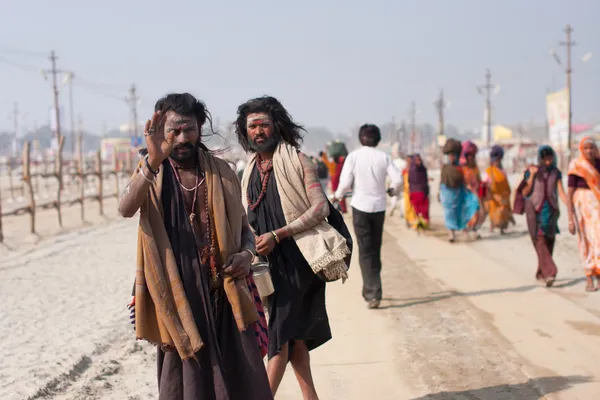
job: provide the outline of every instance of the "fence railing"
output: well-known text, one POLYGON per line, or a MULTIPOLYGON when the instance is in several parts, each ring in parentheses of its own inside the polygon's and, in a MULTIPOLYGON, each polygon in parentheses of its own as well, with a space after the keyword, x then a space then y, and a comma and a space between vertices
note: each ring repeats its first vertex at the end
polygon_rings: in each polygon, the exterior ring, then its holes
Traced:
POLYGON ((63 227, 62 208, 79 204, 81 221, 85 221, 85 206, 88 201, 98 202, 100 215, 104 215, 104 199, 120 196, 120 179, 129 177, 133 171, 133 154, 128 152, 126 158, 122 163, 117 157, 116 152, 111 163, 103 163, 100 150, 97 151, 93 160, 85 159, 81 153, 69 165, 64 163, 62 153, 65 137, 61 137, 55 158, 51 163, 45 162, 33 169, 31 158, 31 142, 25 142, 23 148, 20 172, 16 171, 12 162, 8 162, 5 169, 8 174, 8 193, 4 195, 0 183, 0 244, 4 239, 2 221, 3 217, 29 214, 30 230, 31 235, 36 233, 36 209, 53 209, 57 211, 58 226, 63 227), (110 191, 105 190, 105 184, 107 180, 113 180, 114 190, 110 191), (54 196, 48 195, 52 190, 56 190, 54 196), (95 190, 90 186, 95 184, 95 190), (5 206, 10 203, 10 207, 5 206))

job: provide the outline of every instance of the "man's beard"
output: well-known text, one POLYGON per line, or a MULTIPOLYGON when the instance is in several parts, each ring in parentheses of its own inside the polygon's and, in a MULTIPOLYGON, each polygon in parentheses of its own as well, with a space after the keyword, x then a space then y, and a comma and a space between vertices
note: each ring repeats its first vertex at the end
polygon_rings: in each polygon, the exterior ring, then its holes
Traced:
POLYGON ((178 145, 174 147, 170 155, 170 158, 177 162, 181 163, 187 161, 195 156, 196 156, 196 148, 193 144, 188 142, 184 144, 178 145), (181 152, 180 150, 186 150, 181 152))
POLYGON ((255 136, 254 140, 249 139, 249 146, 252 151, 257 152, 273 152, 277 147, 281 139, 281 138, 278 134, 274 134, 270 137, 263 135, 255 136), (259 144, 254 141, 258 138, 262 138, 263 142, 259 144))

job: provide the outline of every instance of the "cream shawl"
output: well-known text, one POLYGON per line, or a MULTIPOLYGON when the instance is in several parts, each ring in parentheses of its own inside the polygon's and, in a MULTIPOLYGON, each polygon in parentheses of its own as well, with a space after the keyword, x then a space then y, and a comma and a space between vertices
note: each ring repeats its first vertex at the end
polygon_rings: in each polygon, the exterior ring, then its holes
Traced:
MULTIPOLYGON (((321 273, 331 280, 342 279, 344 282, 347 278, 347 267, 344 260, 346 256, 350 254, 345 238, 324 220, 318 224, 304 231, 292 236, 301 252, 315 274, 321 273)), ((282 141, 277 148, 273 157, 273 172, 275 176, 285 220, 287 224, 297 219, 307 211, 311 206, 306 189, 304 171, 296 148, 282 141)), ((242 199, 245 209, 248 209, 247 198, 246 194, 250 178, 256 162, 256 155, 253 154, 244 172, 242 179, 242 199)))

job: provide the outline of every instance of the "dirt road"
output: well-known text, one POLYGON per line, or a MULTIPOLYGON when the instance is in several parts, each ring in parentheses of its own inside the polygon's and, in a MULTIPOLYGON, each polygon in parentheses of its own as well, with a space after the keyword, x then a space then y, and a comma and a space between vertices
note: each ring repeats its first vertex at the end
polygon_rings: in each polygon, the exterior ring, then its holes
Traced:
MULTIPOLYGON (((535 258, 520 218, 512 233, 499 239, 496 234, 475 243, 462 242, 451 245, 435 234, 420 236, 406 230, 398 216, 387 219, 383 257, 384 301, 381 310, 367 310, 360 295, 361 279, 356 256, 351 269, 351 278, 345 285, 331 284, 328 289, 328 307, 334 339, 312 353, 315 378, 321 399, 484 399, 600 399, 598 363, 600 356, 600 293, 584 294, 575 241, 568 236, 560 237, 556 253, 560 271, 558 287, 549 290, 538 286, 533 278, 535 258)), ((154 347, 134 341, 126 309, 135 267, 136 221, 122 221, 42 241, 34 250, 4 253, 0 263, 0 290, 4 304, 0 327, 0 399, 154 399, 156 394, 154 347)), ((277 399, 301 399, 290 367, 277 399)), ((434 204, 432 213, 438 224, 441 210, 434 204)))

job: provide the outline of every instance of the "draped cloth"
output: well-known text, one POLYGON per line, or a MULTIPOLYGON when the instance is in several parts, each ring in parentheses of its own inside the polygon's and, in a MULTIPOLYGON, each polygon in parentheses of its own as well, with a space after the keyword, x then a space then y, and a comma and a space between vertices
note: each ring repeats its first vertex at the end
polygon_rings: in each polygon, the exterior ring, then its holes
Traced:
POLYGON ((415 219, 410 222, 413 228, 421 227, 423 228, 427 228, 429 223, 429 183, 427 169, 424 165, 416 165, 413 158, 413 161, 409 169, 408 175, 409 189, 408 197, 412 208, 411 212, 414 213, 415 219))
POLYGON ((495 166, 491 166, 486 169, 487 181, 490 194, 490 199, 487 201, 490 220, 493 228, 506 229, 512 218, 512 214, 510 202, 511 190, 505 171, 495 166))
POLYGON ((409 194, 410 202, 413 208, 417 218, 417 227, 427 228, 429 225, 429 199, 428 195, 424 192, 413 192, 409 194))
MULTIPOLYGON (((275 291, 268 299, 267 303, 269 318, 268 328, 269 334, 269 346, 268 355, 269 359, 278 354, 287 342, 292 348, 296 340, 303 340, 311 351, 330 340, 332 336, 326 310, 325 299, 326 284, 316 276, 293 238, 282 239, 267 257, 275 291)), ((265 197, 255 210, 249 210, 248 214, 249 224, 258 235, 277 230, 287 224, 283 210, 276 174, 270 174, 265 197)), ((255 165, 248 181, 247 191, 252 202, 256 201, 262 189, 261 175, 255 165)))
MULTIPOLYGON (((345 238, 324 220, 322 222, 293 236, 297 246, 315 274, 322 272, 328 279, 347 279, 347 268, 345 258, 351 253, 345 238)), ((296 148, 281 140, 273 156, 273 173, 276 179, 277 188, 281 202, 281 207, 287 224, 297 219, 311 207, 304 181, 304 171, 296 148)), ((248 209, 247 196, 248 185, 256 162, 257 155, 253 155, 244 173, 242 181, 242 199, 245 209, 248 209)))
POLYGON ((597 200, 600 201, 600 173, 594 164, 583 157, 583 147, 586 142, 591 141, 595 144, 592 137, 584 137, 580 143, 580 157, 570 162, 568 174, 572 175, 576 175, 584 179, 597 200))
POLYGON ((410 198, 410 191, 409 174, 408 169, 404 169, 403 174, 403 184, 404 182, 403 193, 404 217, 408 226, 413 227, 413 228, 417 226, 419 220, 410 198))
POLYGON ((429 191, 428 175, 427 168, 423 165, 417 165, 414 160, 417 157, 413 157, 413 161, 410 166, 408 173, 409 188, 411 193, 416 192, 422 192, 428 195, 429 191))
POLYGON ((485 219, 486 215, 486 211, 481 199, 480 195, 481 191, 480 191, 482 184, 479 169, 476 165, 472 166, 468 165, 462 166, 465 178, 465 183, 468 189, 475 194, 478 199, 479 205, 478 209, 469 221, 467 225, 470 229, 475 230, 479 229, 483 223, 485 219))
MULTIPOLYGON (((162 188, 165 182, 169 182, 175 178, 167 160, 160 171, 156 181, 149 189, 147 197, 141 207, 138 234, 138 261, 135 292, 136 302, 136 337, 160 345, 164 348, 175 348, 182 359, 196 358, 196 354, 204 344, 194 317, 191 303, 186 294, 186 275, 191 269, 198 268, 197 250, 194 245, 191 250, 183 247, 178 250, 188 252, 186 257, 176 253, 174 247, 179 244, 170 238, 165 225, 166 212, 163 206, 162 188)), ((217 261, 222 265, 230 255, 241 250, 242 219, 244 211, 239 200, 241 195, 239 181, 227 163, 212 156, 208 152, 199 149, 199 160, 202 170, 205 172, 211 223, 215 232, 217 248, 217 261)), ((238 280, 226 275, 223 284, 226 298, 230 304, 238 330, 243 331, 251 324, 259 319, 256 307, 245 280, 238 280)), ((191 226, 188 219, 184 218, 181 222, 182 233, 187 228, 191 234, 191 226)))
POLYGON ((464 186, 465 182, 465 178, 464 173, 461 167, 457 165, 450 164, 446 164, 442 166, 441 175, 441 183, 445 185, 448 189, 458 188, 464 186))
POLYGON ((440 187, 440 199, 444 210, 445 224, 448 230, 457 231, 466 229, 468 223, 479 209, 479 200, 476 195, 463 186, 452 188, 442 183, 440 187))
MULTIPOLYGON (((560 233, 558 227, 559 210, 553 208, 548 200, 544 200, 543 204, 538 211, 530 198, 536 194, 535 191, 547 191, 546 186, 551 178, 550 174, 556 174, 556 181, 560 181, 561 177, 561 173, 556 168, 556 155, 554 151, 550 146, 544 145, 538 149, 538 170, 537 175, 533 180, 533 189, 525 201, 525 212, 528 229, 534 247, 538 257, 538 265, 536 273, 536 279, 544 282, 548 285, 552 284, 557 274, 557 267, 553 259, 553 254, 556 238, 556 234, 560 233), (554 162, 547 168, 543 163, 542 152, 550 151, 554 156, 554 162)), ((529 179, 530 172, 526 170, 523 180, 529 179)), ((554 197, 557 197, 557 188, 550 188, 554 193, 554 197)))
POLYGON ((584 137, 580 143, 580 157, 570 162, 568 175, 575 175, 584 179, 589 189, 576 188, 573 198, 576 220, 578 227, 577 232, 580 255, 584 265, 584 269, 587 276, 600 276, 600 173, 596 167, 597 161, 594 164, 583 157, 583 151, 584 145, 590 142, 595 143, 594 139, 590 137, 584 137))

